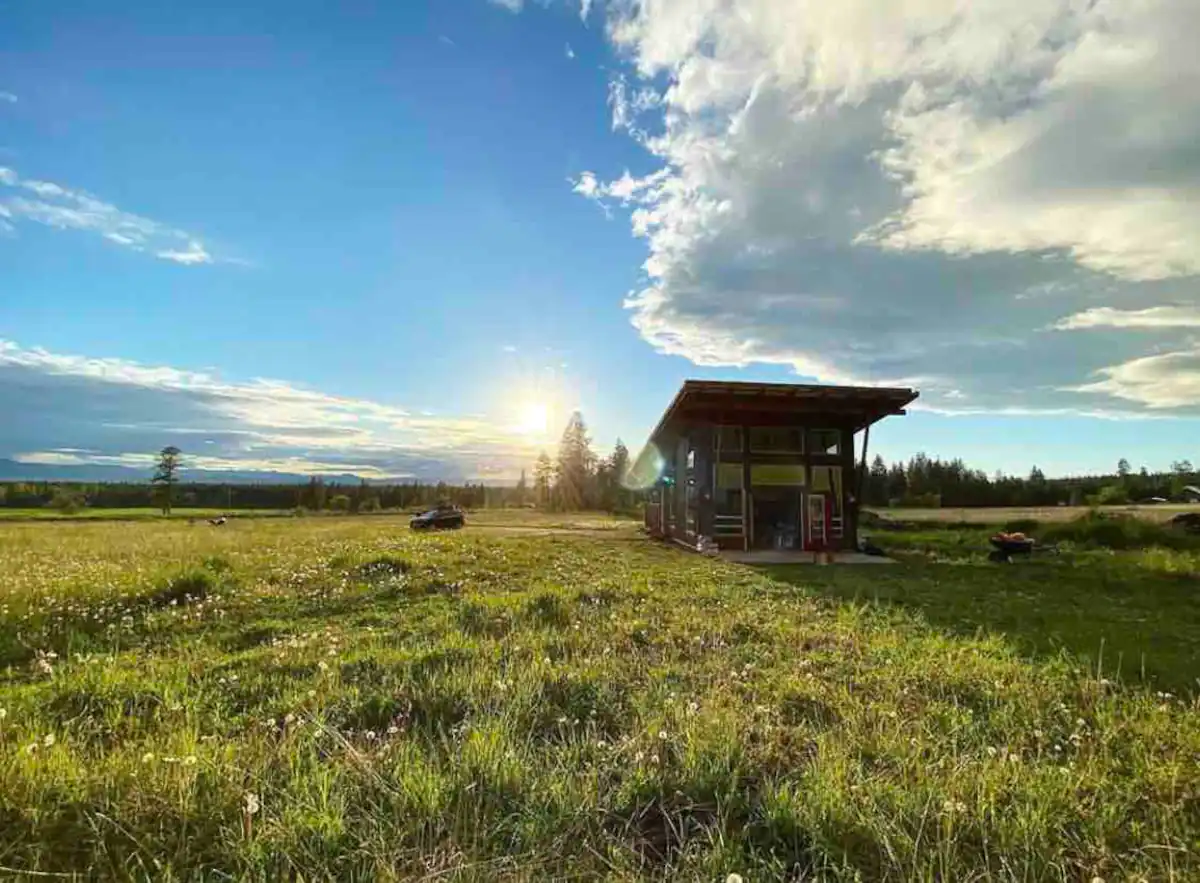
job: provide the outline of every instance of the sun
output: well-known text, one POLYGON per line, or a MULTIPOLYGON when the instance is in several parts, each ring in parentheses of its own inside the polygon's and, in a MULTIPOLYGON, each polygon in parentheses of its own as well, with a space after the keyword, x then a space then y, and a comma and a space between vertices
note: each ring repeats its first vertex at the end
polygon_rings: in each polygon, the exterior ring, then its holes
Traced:
POLYGON ((549 410, 545 402, 527 402, 519 409, 517 427, 519 432, 532 436, 541 436, 546 434, 549 424, 549 410))

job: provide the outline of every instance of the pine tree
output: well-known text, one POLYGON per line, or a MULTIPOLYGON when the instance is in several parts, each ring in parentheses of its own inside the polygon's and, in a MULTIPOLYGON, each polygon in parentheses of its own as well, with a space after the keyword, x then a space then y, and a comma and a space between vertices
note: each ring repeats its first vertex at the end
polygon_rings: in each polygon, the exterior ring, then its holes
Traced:
POLYGON ((577 411, 572 413, 560 442, 556 466, 556 480, 554 488, 555 505, 560 509, 569 511, 587 508, 593 503, 592 482, 596 461, 581 413, 577 411))
POLYGON ((522 469, 517 483, 514 490, 514 501, 517 506, 525 506, 527 494, 526 471, 522 469))
POLYGON ((182 465, 181 457, 182 453, 180 449, 174 446, 168 446, 161 450, 155 472, 151 480, 152 484, 156 486, 163 515, 170 515, 174 496, 174 487, 178 481, 178 471, 182 465))
POLYGON ((888 505, 888 500, 887 484, 888 480, 888 468, 881 455, 877 454, 871 464, 866 494, 866 503, 873 505, 888 505))
POLYGON ((534 489, 535 503, 540 507, 548 507, 551 499, 551 491, 554 474, 554 468, 547 454, 543 451, 539 455, 534 468, 534 489))

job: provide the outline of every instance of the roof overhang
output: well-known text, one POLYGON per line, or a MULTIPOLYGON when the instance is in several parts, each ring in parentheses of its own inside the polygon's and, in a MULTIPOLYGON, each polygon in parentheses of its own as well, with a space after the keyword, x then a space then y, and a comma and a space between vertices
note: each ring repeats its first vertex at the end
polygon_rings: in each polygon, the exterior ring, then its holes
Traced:
POLYGON ((698 422, 727 423, 752 422, 765 416, 783 419, 810 417, 829 420, 858 431, 888 416, 905 414, 905 408, 920 395, 915 389, 903 388, 705 381, 687 380, 683 385, 662 416, 649 438, 650 443, 656 443, 681 425, 698 422))

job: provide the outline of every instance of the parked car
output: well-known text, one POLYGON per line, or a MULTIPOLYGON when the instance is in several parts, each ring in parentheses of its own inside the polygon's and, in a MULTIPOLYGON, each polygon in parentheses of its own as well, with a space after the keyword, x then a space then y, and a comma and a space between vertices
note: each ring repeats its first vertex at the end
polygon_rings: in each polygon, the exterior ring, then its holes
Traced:
POLYGON ((410 528, 414 530, 449 529, 458 529, 465 526, 465 516, 462 510, 455 506, 447 506, 432 509, 412 518, 410 522, 410 528))

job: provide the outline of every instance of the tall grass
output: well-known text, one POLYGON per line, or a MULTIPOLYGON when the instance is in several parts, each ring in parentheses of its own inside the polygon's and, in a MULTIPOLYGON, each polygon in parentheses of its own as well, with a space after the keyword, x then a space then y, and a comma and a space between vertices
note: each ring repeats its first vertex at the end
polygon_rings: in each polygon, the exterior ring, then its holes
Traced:
MULTIPOLYGON (((141 525, 16 525, 0 528, 0 637, 11 656, 0 684, 0 862, 5 873, 78 874, 91 878, 213 879, 693 879, 970 880, 1188 879, 1200 874, 1200 708, 1191 697, 1122 685, 1105 660, 1088 667, 1068 653, 1030 657, 1003 634, 950 629, 914 608, 836 599, 798 573, 793 583, 646 543, 618 531, 603 537, 488 535, 410 536, 398 520, 376 519, 238 523, 214 532, 172 523, 141 525)), ((958 580, 902 565, 855 573, 810 569, 868 591, 880 579, 938 586, 949 597, 978 578, 964 567, 958 580)))

